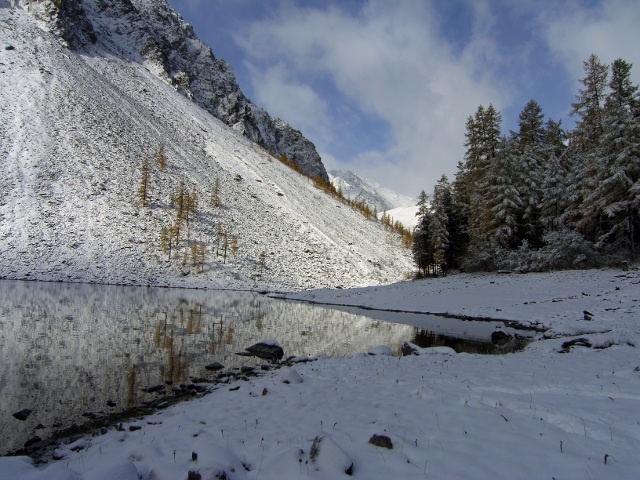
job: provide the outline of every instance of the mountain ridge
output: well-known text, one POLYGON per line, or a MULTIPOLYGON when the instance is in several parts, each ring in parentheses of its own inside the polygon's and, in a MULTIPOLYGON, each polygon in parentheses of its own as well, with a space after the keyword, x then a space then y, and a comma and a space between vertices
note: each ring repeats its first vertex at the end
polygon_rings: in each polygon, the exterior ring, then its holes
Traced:
POLYGON ((359 201, 364 200, 369 206, 374 207, 380 212, 412 206, 416 203, 416 200, 410 197, 391 190, 369 179, 365 179, 356 173, 350 170, 334 170, 329 171, 330 181, 336 188, 340 188, 344 196, 353 200, 359 201))
POLYGON ((210 47, 199 39, 189 24, 164 0, 86 0, 82 2, 63 2, 52 0, 19 0, 48 30, 77 52, 102 55, 106 51, 125 60, 142 63, 159 77, 195 103, 267 150, 279 156, 283 154, 297 163, 305 174, 328 181, 328 175, 315 146, 298 131, 284 121, 270 116, 268 112, 253 103, 244 95, 236 81, 232 68, 225 60, 217 58, 210 47))

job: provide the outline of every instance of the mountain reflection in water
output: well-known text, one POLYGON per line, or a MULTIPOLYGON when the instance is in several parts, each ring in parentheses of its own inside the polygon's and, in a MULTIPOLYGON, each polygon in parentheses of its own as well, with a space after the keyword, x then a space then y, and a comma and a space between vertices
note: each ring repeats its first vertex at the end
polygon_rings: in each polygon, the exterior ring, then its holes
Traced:
POLYGON ((379 344, 392 345, 398 353, 401 343, 414 337, 415 327, 389 323, 341 311, 271 299, 254 293, 240 292, 8 281, 0 282, 0 454, 22 447, 25 441, 36 436, 47 438, 58 428, 83 423, 91 413, 111 413, 140 405, 158 396, 142 390, 154 385, 189 383, 191 377, 212 378, 216 375, 206 370, 204 366, 217 360, 228 369, 264 363, 259 359, 234 355, 260 340, 274 338, 284 347, 285 356, 326 354, 334 356, 366 351, 379 344), (16 420, 12 414, 26 408, 33 411, 25 421, 16 420))
POLYGON ((264 339, 276 339, 282 346, 286 356, 323 354, 338 356, 367 351, 376 345, 389 345, 397 355, 403 342, 411 341, 423 347, 444 345, 472 353, 499 353, 490 342, 491 333, 501 324, 462 321, 427 315, 372 311, 339 310, 269 298, 252 292, 220 291, 9 281, 0 281, 0 454, 16 450, 35 437, 47 438, 59 429, 82 424, 93 416, 120 412, 158 399, 158 393, 145 391, 150 387, 164 386, 169 394, 172 387, 199 379, 214 379, 218 374, 204 369, 211 362, 219 362, 228 370, 263 364, 262 360, 235 354, 264 339), (12 414, 24 409, 33 410, 25 421, 17 420, 12 414))

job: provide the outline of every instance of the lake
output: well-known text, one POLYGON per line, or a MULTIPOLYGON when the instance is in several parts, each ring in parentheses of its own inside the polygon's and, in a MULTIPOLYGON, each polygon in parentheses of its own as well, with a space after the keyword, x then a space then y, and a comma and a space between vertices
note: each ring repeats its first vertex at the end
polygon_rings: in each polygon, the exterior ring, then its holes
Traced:
POLYGON ((338 356, 367 351, 375 345, 390 345, 397 354, 403 341, 411 341, 422 346, 450 345, 460 351, 495 353, 495 347, 490 343, 491 332, 500 326, 499 322, 472 322, 415 314, 330 309, 315 305, 274 299, 251 292, 221 291, 10 281, 0 281, 0 455, 16 450, 35 437, 47 438, 57 431, 87 422, 93 417, 125 411, 158 399, 158 393, 144 391, 150 387, 164 385, 168 394, 177 386, 191 383, 196 379, 212 379, 220 375, 204 368, 215 360, 225 366, 224 372, 235 372, 243 366, 259 366, 266 361, 235 354, 264 339, 276 339, 282 346, 286 356, 323 354, 338 356), (15 419, 13 414, 24 409, 32 410, 25 420, 15 419))

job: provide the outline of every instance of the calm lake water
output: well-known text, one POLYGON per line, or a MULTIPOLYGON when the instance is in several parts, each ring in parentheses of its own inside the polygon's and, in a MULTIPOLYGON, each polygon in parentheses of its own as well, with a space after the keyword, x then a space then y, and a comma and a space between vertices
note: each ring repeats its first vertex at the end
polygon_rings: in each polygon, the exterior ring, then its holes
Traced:
POLYGON ((213 378, 217 375, 203 368, 216 360, 229 370, 265 363, 260 359, 239 356, 235 353, 263 339, 276 339, 284 348, 285 356, 326 354, 336 356, 365 351, 376 345, 389 345, 398 352, 403 341, 412 341, 422 346, 449 345, 457 349, 491 354, 490 336, 496 324, 465 322, 422 315, 343 311, 278 300, 247 292, 193 290, 9 281, 0 281, 0 455, 21 448, 26 441, 36 436, 47 438, 57 430, 87 421, 87 415, 119 412, 158 398, 157 393, 147 393, 144 389, 161 384, 177 385, 191 382, 193 378, 213 378), (25 421, 17 420, 12 414, 23 409, 33 410, 25 421))

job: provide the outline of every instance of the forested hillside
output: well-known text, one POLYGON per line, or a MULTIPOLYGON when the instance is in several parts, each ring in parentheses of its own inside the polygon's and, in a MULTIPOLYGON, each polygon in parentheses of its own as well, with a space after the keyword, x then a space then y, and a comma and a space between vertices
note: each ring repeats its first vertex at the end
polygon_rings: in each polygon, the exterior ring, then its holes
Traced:
POLYGON ((564 130, 560 122, 545 118, 542 108, 535 100, 530 100, 519 115, 518 130, 505 135, 501 131, 501 114, 492 105, 479 107, 466 121, 466 157, 459 162, 453 183, 444 175, 435 187, 431 198, 423 191, 420 198, 419 224, 415 232, 413 249, 416 262, 423 274, 440 274, 448 268, 463 268, 469 270, 518 269, 524 271, 596 266, 634 260, 640 236, 640 101, 638 86, 631 82, 631 64, 619 58, 609 67, 592 54, 584 64, 584 77, 571 109, 576 121, 575 129, 564 130))

